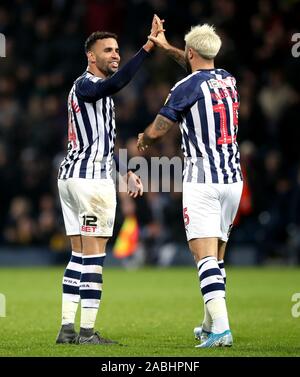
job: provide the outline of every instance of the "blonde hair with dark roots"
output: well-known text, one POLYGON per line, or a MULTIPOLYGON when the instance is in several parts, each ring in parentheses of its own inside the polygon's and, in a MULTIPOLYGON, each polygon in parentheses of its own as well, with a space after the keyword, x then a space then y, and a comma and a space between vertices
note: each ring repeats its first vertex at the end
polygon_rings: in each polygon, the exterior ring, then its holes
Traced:
POLYGON ((219 51, 222 43, 220 38, 216 32, 214 26, 206 24, 202 24, 204 25, 199 25, 192 27, 190 31, 186 34, 184 39, 187 47, 193 48, 199 55, 205 59, 209 59, 210 60, 215 58, 219 51))

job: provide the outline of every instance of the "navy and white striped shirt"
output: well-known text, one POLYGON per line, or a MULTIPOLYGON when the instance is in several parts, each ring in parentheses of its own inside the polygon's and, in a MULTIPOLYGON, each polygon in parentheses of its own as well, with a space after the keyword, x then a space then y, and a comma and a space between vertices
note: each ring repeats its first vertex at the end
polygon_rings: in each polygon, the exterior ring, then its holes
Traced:
POLYGON ((141 49, 132 59, 117 72, 109 78, 103 79, 95 76, 91 73, 87 71, 75 81, 68 98, 68 152, 60 166, 58 175, 58 179, 76 178, 99 179, 111 178, 114 146, 116 134, 114 104, 110 96, 114 94, 124 87, 132 78, 148 54, 144 49, 141 49))
POLYGON ((239 150, 237 142, 239 97, 236 86, 236 79, 224 69, 197 70, 177 83, 171 90, 166 102, 159 113, 171 120, 179 123, 182 136, 182 147, 185 158, 185 166, 183 174, 183 182, 209 183, 230 183, 242 181, 239 150))

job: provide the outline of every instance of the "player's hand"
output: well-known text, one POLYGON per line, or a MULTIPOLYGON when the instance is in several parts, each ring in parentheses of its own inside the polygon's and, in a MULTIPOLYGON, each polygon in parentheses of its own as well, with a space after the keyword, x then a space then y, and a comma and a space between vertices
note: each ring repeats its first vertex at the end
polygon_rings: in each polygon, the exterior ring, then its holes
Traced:
POLYGON ((154 48, 155 44, 149 39, 150 36, 155 37, 157 37, 158 34, 164 31, 163 26, 163 24, 164 20, 160 20, 158 16, 155 13, 152 20, 152 22, 150 34, 146 43, 143 47, 145 50, 149 52, 150 51, 154 48))
POLYGON ((145 144, 144 139, 144 133, 141 133, 139 134, 138 135, 137 148, 139 151, 143 151, 147 149, 148 147, 149 146, 145 144))
POLYGON ((130 197, 135 198, 138 196, 142 196, 143 194, 143 185, 141 180, 140 177, 139 177, 131 171, 129 171, 127 175, 127 192, 130 197))
POLYGON ((165 36, 165 30, 163 27, 164 20, 162 20, 156 15, 154 15, 154 20, 157 24, 157 29, 156 27, 157 33, 155 34, 156 33, 152 33, 148 36, 148 40, 152 41, 155 45, 163 49, 167 49, 169 45, 169 44, 165 36))
POLYGON ((163 27, 164 20, 162 20, 155 14, 154 14, 152 22, 151 32, 150 35, 154 37, 157 37, 159 34, 164 32, 166 30, 163 27))

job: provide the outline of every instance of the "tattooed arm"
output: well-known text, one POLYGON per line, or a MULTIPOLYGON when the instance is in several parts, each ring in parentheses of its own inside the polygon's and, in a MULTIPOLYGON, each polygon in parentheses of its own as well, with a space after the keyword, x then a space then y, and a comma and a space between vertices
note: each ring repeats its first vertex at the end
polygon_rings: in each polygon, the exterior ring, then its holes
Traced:
POLYGON ((153 123, 148 126, 145 130, 144 133, 142 133, 138 135, 138 139, 137 146, 140 151, 144 151, 146 149, 151 145, 158 139, 165 135, 173 125, 177 124, 176 123, 165 117, 161 115, 157 115, 153 123))
POLYGON ((177 48, 169 44, 167 49, 166 50, 167 55, 171 57, 174 60, 181 66, 186 70, 187 69, 184 55, 184 51, 177 48))
POLYGON ((156 14, 155 16, 155 21, 158 25, 157 28, 159 31, 156 37, 152 35, 151 35, 147 38, 150 40, 157 46, 166 52, 166 54, 174 60, 181 66, 186 70, 187 70, 187 68, 185 58, 185 54, 184 50, 181 50, 171 45, 167 40, 164 33, 163 24, 164 20, 160 20, 160 19, 156 14))

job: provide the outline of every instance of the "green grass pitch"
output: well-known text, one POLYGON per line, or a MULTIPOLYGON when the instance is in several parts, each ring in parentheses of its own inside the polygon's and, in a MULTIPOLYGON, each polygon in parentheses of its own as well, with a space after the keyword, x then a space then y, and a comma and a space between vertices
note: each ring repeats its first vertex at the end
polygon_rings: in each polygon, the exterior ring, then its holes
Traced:
POLYGON ((62 268, 0 268, 0 292, 6 296, 6 317, 0 317, 0 356, 98 356, 102 357, 131 356, 300 356, 300 317, 294 318, 291 313, 293 293, 300 292, 300 270, 295 268, 228 268, 227 300, 234 340, 234 346, 230 348, 200 350, 194 348, 195 342, 192 335, 193 327, 198 324, 202 318, 202 301, 199 290, 197 272, 195 268, 184 268, 127 270, 116 268, 104 268, 104 284, 103 299, 97 321, 97 328, 103 335, 119 341, 124 345, 99 346, 55 345, 55 339, 60 325, 62 268))

